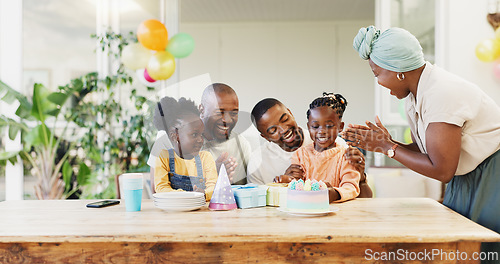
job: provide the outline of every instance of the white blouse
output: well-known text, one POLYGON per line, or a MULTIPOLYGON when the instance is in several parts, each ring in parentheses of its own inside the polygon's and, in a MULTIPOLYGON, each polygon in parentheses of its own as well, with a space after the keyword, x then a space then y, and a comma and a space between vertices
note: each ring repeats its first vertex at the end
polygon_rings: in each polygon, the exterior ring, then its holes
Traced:
POLYGON ((422 153, 427 153, 426 136, 426 130, 429 124, 435 122, 442 122, 456 125, 462 127, 462 138, 459 162, 455 175, 462 175, 470 172, 488 157, 500 149, 500 107, 476 85, 427 62, 419 81, 417 89, 417 100, 411 93, 406 99, 406 111, 413 137, 414 137, 422 153))

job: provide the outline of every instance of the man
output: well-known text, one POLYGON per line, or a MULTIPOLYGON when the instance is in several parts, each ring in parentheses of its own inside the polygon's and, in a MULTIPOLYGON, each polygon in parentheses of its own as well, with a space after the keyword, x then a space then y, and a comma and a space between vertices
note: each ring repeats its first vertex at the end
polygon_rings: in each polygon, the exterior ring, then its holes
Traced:
MULTIPOLYGON (((232 184, 246 184, 247 180, 246 175, 247 166, 251 151, 250 143, 243 137, 232 131, 238 121, 239 105, 239 101, 235 92, 230 86, 220 83, 213 83, 204 89, 199 107, 200 117, 204 124, 204 145, 202 149, 211 153, 216 161, 217 171, 219 172, 221 164, 224 164, 229 177, 232 184)), ((163 135, 156 140, 152 148, 148 162, 152 176, 154 172, 155 161, 162 149, 166 149, 173 148, 167 136, 163 135)))
MULTIPOLYGON (((259 131, 261 136, 268 141, 268 142, 252 153, 248 166, 248 181, 254 183, 263 184, 275 181, 279 182, 283 181, 287 181, 291 178, 299 178, 303 176, 303 171, 299 165, 291 165, 291 159, 293 152, 302 146, 306 140, 310 140, 310 138, 304 136, 304 130, 298 126, 293 115, 289 109, 277 99, 271 98, 266 98, 256 104, 251 113, 252 121, 259 131)), ((361 191, 359 197, 372 197, 372 192, 366 181, 364 174, 364 159, 360 151, 356 148, 350 147, 346 153, 346 158, 363 174, 360 184, 361 191)), ((341 139, 337 141, 340 144, 345 144, 341 139)))
POLYGON ((204 137, 205 141, 202 150, 210 151, 216 160, 217 168, 219 170, 221 164, 225 165, 232 184, 246 184, 247 180, 247 165, 251 152, 251 148, 249 142, 245 138, 233 131, 238 120, 239 106, 239 101, 235 92, 230 86, 220 83, 213 83, 204 89, 199 108, 200 116, 205 126, 204 137))

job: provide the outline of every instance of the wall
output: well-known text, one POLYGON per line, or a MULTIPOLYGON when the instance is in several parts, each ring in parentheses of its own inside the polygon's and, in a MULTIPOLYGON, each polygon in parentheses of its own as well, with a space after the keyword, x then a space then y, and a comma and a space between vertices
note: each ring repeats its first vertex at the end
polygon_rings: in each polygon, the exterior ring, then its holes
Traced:
POLYGON ((479 61, 475 55, 475 47, 481 40, 495 37, 493 29, 487 21, 486 16, 488 12, 488 0, 467 1, 467 0, 448 0, 442 1, 444 15, 442 19, 444 26, 444 59, 441 66, 454 73, 476 84, 480 87, 500 105, 500 81, 494 77, 492 70, 493 68, 493 63, 487 63, 479 61))
POLYGON ((196 46, 194 52, 188 57, 180 60, 181 73, 179 78, 183 80, 208 72, 213 82, 221 82, 226 83, 235 89, 240 99, 240 110, 249 112, 258 101, 267 97, 275 97, 289 107, 300 125, 306 126, 306 111, 310 102, 325 91, 332 91, 343 94, 349 102, 344 118, 344 122, 362 123, 367 119, 374 119, 374 99, 373 76, 367 63, 360 59, 352 47, 352 40, 360 27, 370 25, 374 21, 330 21, 328 22, 293 22, 245 23, 181 24, 181 32, 187 32, 193 36, 196 46))

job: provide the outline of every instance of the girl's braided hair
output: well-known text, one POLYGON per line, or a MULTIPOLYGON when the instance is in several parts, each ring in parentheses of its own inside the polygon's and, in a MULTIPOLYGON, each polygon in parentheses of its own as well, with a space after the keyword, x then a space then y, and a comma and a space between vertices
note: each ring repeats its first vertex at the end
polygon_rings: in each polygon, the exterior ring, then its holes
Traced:
POLYGON ((157 129, 167 131, 174 128, 183 119, 188 115, 192 115, 199 116, 199 112, 194 102, 194 101, 181 97, 178 101, 171 97, 166 96, 162 98, 155 109, 154 120, 154 124, 157 129))
POLYGON ((310 114, 310 110, 319 107, 324 106, 328 106, 335 110, 336 112, 339 116, 339 118, 343 118, 342 117, 347 105, 347 101, 342 95, 338 94, 329 93, 323 92, 323 96, 315 99, 309 106, 309 108, 307 111, 307 118, 309 119, 310 114))

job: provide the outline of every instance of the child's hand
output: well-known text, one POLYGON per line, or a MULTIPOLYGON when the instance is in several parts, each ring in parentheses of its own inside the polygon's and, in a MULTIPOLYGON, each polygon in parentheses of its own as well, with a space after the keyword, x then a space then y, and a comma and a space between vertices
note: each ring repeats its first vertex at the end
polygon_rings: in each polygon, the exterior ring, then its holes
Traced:
POLYGON ((193 191, 195 192, 199 192, 204 193, 204 190, 195 185, 193 185, 193 191))
POLYGON ((228 153, 227 152, 223 152, 217 159, 215 162, 216 162, 217 171, 219 174, 221 165, 224 164, 230 182, 232 182, 234 173, 237 166, 238 165, 235 158, 234 157, 230 157, 228 153))
POLYGON ((304 177, 304 171, 302 167, 300 165, 296 164, 291 164, 287 169, 285 172, 285 175, 287 175, 297 180, 305 178, 304 177))
POLYGON ((273 182, 278 183, 287 183, 291 182, 294 178, 290 176, 286 175, 279 175, 281 176, 276 176, 273 180, 273 182))

